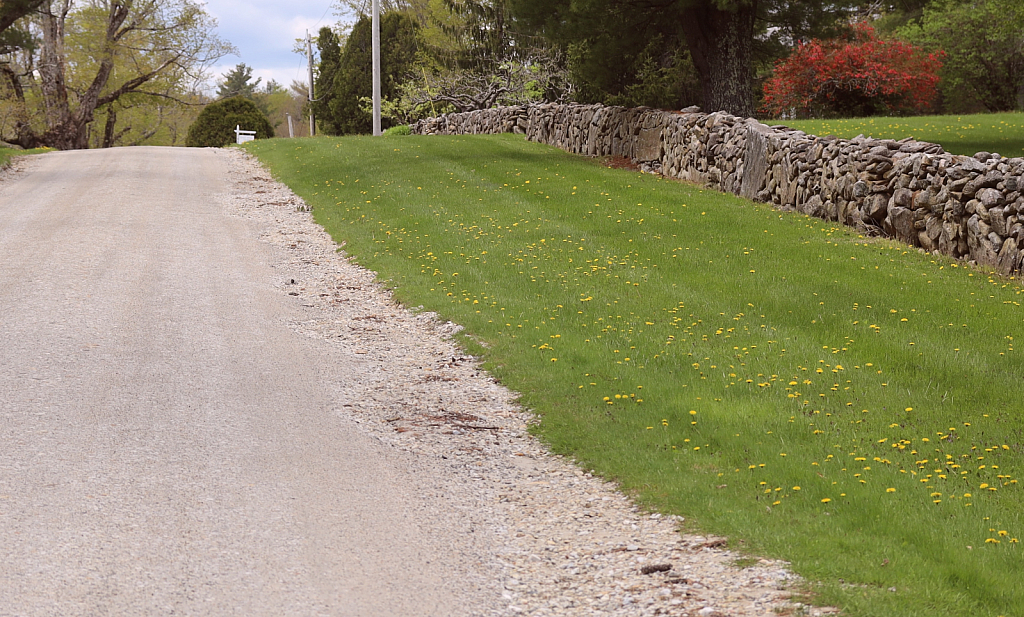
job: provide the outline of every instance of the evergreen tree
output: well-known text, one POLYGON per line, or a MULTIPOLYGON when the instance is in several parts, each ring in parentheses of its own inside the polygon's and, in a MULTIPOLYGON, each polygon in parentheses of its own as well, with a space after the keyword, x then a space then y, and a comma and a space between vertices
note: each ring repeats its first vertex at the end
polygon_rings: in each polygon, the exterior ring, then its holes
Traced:
MULTIPOLYGON (((346 41, 332 88, 328 114, 324 118, 338 134, 363 133, 372 133, 372 117, 362 100, 372 96, 372 78, 371 19, 364 15, 356 24, 346 41)), ((417 23, 403 12, 392 12, 381 16, 380 23, 381 75, 381 98, 395 98, 400 84, 412 70, 418 46, 417 37, 417 23)))
POLYGON ((258 78, 251 83, 253 69, 244 63, 239 63, 236 67, 224 75, 222 80, 218 87, 217 96, 220 99, 240 96, 252 100, 262 78, 258 78))
POLYGON ((341 64, 342 53, 338 38, 330 27, 322 27, 316 40, 320 55, 320 59, 314 80, 315 86, 314 91, 316 99, 310 105, 312 111, 320 126, 320 131, 329 135, 336 135, 340 133, 339 127, 335 124, 331 109, 331 105, 335 98, 334 82, 341 64))

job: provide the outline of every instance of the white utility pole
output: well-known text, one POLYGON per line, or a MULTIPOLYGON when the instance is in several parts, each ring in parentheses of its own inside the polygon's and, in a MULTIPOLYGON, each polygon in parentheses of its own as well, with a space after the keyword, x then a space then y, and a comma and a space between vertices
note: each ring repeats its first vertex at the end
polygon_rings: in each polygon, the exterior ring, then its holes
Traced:
POLYGON ((293 119, 290 113, 286 113, 288 124, 288 128, 289 138, 294 138, 293 119))
POLYGON ((372 92, 373 114, 372 126, 374 136, 381 136, 381 91, 380 87, 381 73, 380 50, 379 5, 379 0, 372 0, 372 92))
POLYGON ((306 37, 308 72, 308 80, 309 84, 308 93, 308 101, 310 102, 309 119, 309 133, 311 137, 315 135, 315 121, 311 103, 314 102, 314 85, 313 72, 312 55, 311 38, 307 29, 306 37))

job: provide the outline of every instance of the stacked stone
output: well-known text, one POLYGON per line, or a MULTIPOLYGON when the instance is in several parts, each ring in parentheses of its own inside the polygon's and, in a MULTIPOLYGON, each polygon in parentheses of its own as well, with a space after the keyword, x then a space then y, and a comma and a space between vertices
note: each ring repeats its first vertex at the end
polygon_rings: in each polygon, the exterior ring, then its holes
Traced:
POLYGON ((921 249, 987 265, 1007 274, 1023 269, 1024 245, 1024 159, 1006 159, 983 151, 971 157, 946 154, 939 145, 911 140, 881 140, 859 136, 851 140, 813 136, 781 126, 769 127, 757 121, 720 112, 705 114, 693 107, 679 112, 594 105, 539 104, 452 114, 420 121, 410 127, 415 134, 452 134, 521 133, 528 139, 581 155, 624 157, 662 174, 855 227, 869 234, 893 237, 921 249))

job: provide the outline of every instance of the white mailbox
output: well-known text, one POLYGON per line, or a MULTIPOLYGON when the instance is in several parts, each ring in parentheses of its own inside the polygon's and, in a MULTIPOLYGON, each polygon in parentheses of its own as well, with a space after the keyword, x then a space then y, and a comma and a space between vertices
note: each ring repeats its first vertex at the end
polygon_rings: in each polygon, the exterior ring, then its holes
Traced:
POLYGON ((241 130, 240 125, 236 125, 235 134, 236 132, 236 143, 239 144, 254 140, 256 132, 254 131, 241 130))

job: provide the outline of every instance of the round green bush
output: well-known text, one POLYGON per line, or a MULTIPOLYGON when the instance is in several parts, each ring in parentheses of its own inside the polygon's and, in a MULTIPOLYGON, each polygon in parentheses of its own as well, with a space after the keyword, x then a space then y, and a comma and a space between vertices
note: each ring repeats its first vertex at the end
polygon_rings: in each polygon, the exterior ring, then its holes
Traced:
POLYGON ((403 136, 411 134, 411 128, 407 125, 398 125, 387 129, 383 132, 383 136, 403 136))
POLYGON ((243 130, 256 130, 256 139, 274 137, 274 129, 267 118, 253 102, 242 97, 232 97, 207 105, 190 127, 186 139, 186 145, 190 147, 221 147, 236 141, 235 129, 237 125, 243 130))

